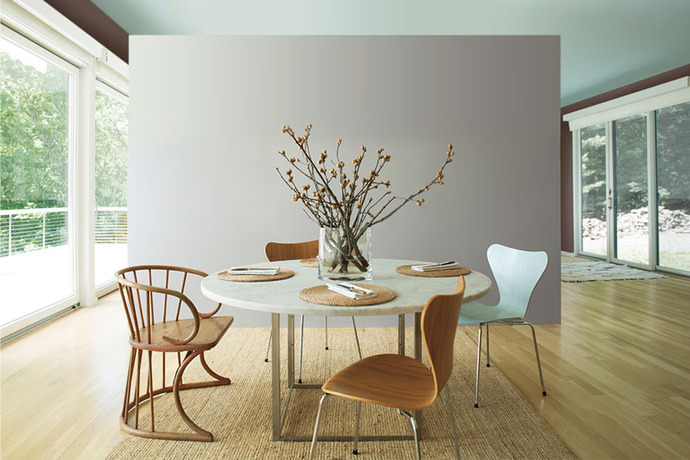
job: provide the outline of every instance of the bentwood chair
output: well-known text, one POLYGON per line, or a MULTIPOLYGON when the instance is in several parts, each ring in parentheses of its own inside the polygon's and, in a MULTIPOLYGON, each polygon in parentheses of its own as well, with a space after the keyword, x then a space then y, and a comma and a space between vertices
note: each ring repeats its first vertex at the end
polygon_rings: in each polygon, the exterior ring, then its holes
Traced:
POLYGON ((210 313, 201 313, 185 292, 187 288, 208 275, 203 272, 187 268, 159 265, 143 265, 125 268, 115 273, 129 326, 131 351, 120 423, 123 429, 132 434, 149 438, 204 441, 213 441, 213 434, 200 427, 189 418, 182 406, 179 394, 180 390, 230 384, 231 380, 216 373, 207 364, 204 353, 217 345, 234 320, 232 316, 214 316, 220 309, 221 303, 210 313), (172 392, 177 410, 181 418, 194 433, 157 431, 154 408, 156 395, 172 392), (213 380, 203 382, 183 383, 183 375, 187 366, 198 356, 203 367, 213 380), (140 412, 150 410, 150 422, 148 428, 141 427, 140 412), (168 382, 169 374, 166 364, 177 367, 174 376, 168 382), (166 360, 167 353, 177 353, 177 359, 166 360), (157 360, 154 367, 154 352, 157 360))
MULTIPOLYGON (((324 400, 330 395, 341 397, 357 401, 357 409, 354 434, 354 454, 358 453, 357 445, 362 401, 398 409, 398 412, 408 418, 413 428, 417 460, 421 459, 418 428, 412 412, 429 407, 438 397, 446 385, 452 373, 454 342, 461 303, 465 288, 464 278, 460 276, 455 294, 434 296, 427 302, 422 313, 421 324, 422 334, 431 368, 411 357, 397 354, 383 354, 370 356, 354 363, 335 374, 322 387, 323 394, 319 403, 310 452, 309 459, 313 457, 324 400)), ((450 399, 446 390, 444 396, 450 422, 456 458, 459 458, 459 449, 450 399)))
POLYGON ((498 244, 492 244, 487 251, 487 258, 498 287, 500 298, 499 303, 494 306, 488 306, 477 302, 473 302, 465 304, 459 319, 459 325, 479 325, 475 390, 475 400, 474 407, 478 407, 479 382, 482 340, 482 328, 486 326, 486 347, 487 367, 490 367, 489 346, 489 323, 496 323, 510 325, 528 325, 531 329, 543 396, 547 395, 545 388, 536 335, 534 327, 524 319, 526 315, 530 300, 535 287, 545 271, 548 261, 547 253, 540 251, 527 251, 515 249, 498 244))
MULTIPOLYGON (((314 258, 318 256, 318 240, 296 243, 287 243, 269 242, 265 247, 265 254, 270 262, 287 260, 308 259, 314 258)), ((298 383, 302 383, 302 368, 304 325, 304 315, 300 316, 300 341, 299 362, 298 383)), ((362 358, 361 350, 357 332, 355 318, 352 316, 352 321, 359 358, 362 358)), ((325 327, 325 349, 328 350, 328 322, 327 317, 324 317, 325 327)), ((268 362, 268 357, 271 344, 271 335, 269 331, 269 337, 266 350, 265 362, 268 362)))

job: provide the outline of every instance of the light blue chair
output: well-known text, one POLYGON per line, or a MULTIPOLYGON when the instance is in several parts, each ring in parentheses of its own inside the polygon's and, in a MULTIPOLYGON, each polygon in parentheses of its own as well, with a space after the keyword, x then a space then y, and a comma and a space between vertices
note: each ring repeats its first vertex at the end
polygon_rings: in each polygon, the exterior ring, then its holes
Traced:
POLYGON ((534 288, 543 275, 548 262, 547 254, 543 251, 524 251, 493 243, 487 250, 487 258, 499 290, 500 300, 496 306, 489 306, 476 302, 471 302, 463 305, 459 319, 458 324, 463 326, 472 325, 479 325, 477 353, 477 362, 474 407, 478 407, 478 400, 482 336, 482 329, 486 325, 486 345, 487 367, 490 367, 489 348, 489 323, 499 323, 509 325, 527 325, 531 328, 542 391, 543 396, 547 395, 544 385, 536 335, 534 327, 524 320, 534 288))

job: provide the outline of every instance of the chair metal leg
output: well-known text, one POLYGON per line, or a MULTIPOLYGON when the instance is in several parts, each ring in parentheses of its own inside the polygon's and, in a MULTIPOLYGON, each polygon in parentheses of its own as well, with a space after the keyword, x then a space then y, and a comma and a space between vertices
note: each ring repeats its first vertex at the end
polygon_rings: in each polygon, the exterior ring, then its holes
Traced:
POLYGON ((299 360, 298 383, 302 383, 302 362, 303 355, 304 333, 304 324, 305 320, 304 315, 301 315, 300 320, 300 345, 299 360))
POLYGON ((489 323, 485 323, 486 329, 486 352, 487 358, 486 367, 490 367, 490 356, 489 354, 490 350, 490 346, 489 323))
POLYGON ((324 319, 325 327, 324 325, 325 335, 325 350, 329 350, 328 341, 328 323, 327 316, 325 316, 324 319))
POLYGON ((355 425, 354 440, 353 453, 354 455, 358 455, 358 443, 359 427, 361 412, 362 403, 361 401, 357 401, 357 408, 355 425))
POLYGON ((268 341, 267 341, 265 358, 264 362, 269 362, 268 356, 269 358, 270 345, 271 347, 272 325, 269 331, 268 341))
POLYGON ((484 323, 480 323, 479 326, 478 338, 477 351, 477 363, 476 370, 475 393, 475 398, 474 407, 477 408, 478 406, 478 393, 479 387, 480 365, 481 352, 482 334, 482 328, 484 323))
POLYGON ((416 456, 417 460, 421 460, 421 453, 419 441, 419 432, 417 423, 413 415, 403 409, 398 412, 407 417, 411 424, 413 429, 414 435, 415 444, 416 452, 416 456))
POLYGON ((317 414, 312 441, 309 453, 309 460, 312 460, 318 435, 318 431, 320 420, 323 403, 328 395, 327 393, 324 393, 320 399, 317 414))
POLYGON ((526 324, 531 328, 533 339, 535 351, 536 358, 538 366, 540 381, 542 389, 542 395, 547 397, 547 393, 545 389, 542 369, 538 347, 535 329, 532 324, 525 322, 521 324, 526 324))
POLYGON ((353 315, 352 317, 352 321, 356 342, 359 357, 360 361, 363 358, 362 355, 357 329, 355 319, 353 315))
POLYGON ((454 447, 455 455, 456 460, 460 460, 459 441, 457 436, 457 432, 454 418, 450 396, 450 391, 449 393, 447 385, 442 392, 442 398, 448 414, 452 438, 454 447))

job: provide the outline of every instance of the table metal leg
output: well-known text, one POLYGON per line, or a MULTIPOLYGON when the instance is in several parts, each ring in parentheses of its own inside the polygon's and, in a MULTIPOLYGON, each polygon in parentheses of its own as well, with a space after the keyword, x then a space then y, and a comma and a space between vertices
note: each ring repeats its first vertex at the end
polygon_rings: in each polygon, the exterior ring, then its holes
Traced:
MULTIPOLYGON (((285 404, 281 411, 280 384, 280 314, 272 313, 272 330, 271 334, 272 348, 272 413, 273 441, 312 441, 312 436, 282 435, 282 429, 286 416, 291 394, 295 388, 321 388, 320 384, 302 384, 294 382, 294 315, 288 315, 287 343, 288 367, 288 385, 289 389, 285 404)), ((401 313, 398 317, 398 353, 405 355, 405 315, 401 313)), ((415 356, 421 357, 421 313, 416 313, 415 318, 415 340, 414 349, 415 356)), ((411 440, 409 435, 380 435, 378 436, 357 436, 359 441, 411 440)), ((353 436, 320 436, 318 441, 353 441, 353 436)), ((414 416, 421 422, 421 411, 417 411, 414 416)), ((418 433, 421 440, 421 426, 418 433)))
POLYGON ((288 359, 288 388, 294 384, 294 342, 294 314, 289 314, 287 318, 287 335, 288 347, 287 351, 288 359))
MULTIPOLYGON (((414 315, 414 358, 421 362, 422 360, 422 345, 421 322, 421 312, 415 312, 414 315)), ((419 439, 421 439, 422 433, 422 411, 420 410, 418 411, 414 411, 414 417, 416 420, 418 427, 418 431, 419 439)))
POLYGON ((271 362, 272 376, 272 424, 273 440, 279 440, 281 433, 281 415, 280 411, 281 407, 280 396, 280 313, 272 313, 271 323, 272 329, 271 333, 272 349, 272 358, 271 362))
POLYGON ((398 317, 398 354, 405 355, 405 315, 401 313, 398 317))
POLYGON ((287 318, 287 342, 288 372, 288 387, 289 389, 280 419, 281 421, 281 434, 282 432, 282 427, 285 422, 288 409, 295 384, 294 375, 294 314, 289 314, 287 318))
POLYGON ((421 362, 422 358, 422 345, 421 322, 421 312, 415 312, 414 315, 414 358, 421 362))

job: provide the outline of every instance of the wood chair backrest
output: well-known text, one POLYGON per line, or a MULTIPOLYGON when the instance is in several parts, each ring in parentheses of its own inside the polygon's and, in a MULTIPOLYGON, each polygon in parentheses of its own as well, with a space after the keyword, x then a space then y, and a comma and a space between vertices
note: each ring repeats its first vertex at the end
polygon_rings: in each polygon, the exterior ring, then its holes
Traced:
POLYGON ((151 344, 151 326, 157 323, 180 320, 181 316, 192 317, 196 325, 187 337, 166 339, 172 344, 185 344, 192 340, 197 334, 201 318, 211 317, 222 307, 220 303, 216 306, 215 310, 209 313, 200 313, 192 301, 185 292, 189 285, 194 284, 189 280, 194 276, 203 278, 208 275, 201 271, 182 267, 159 265, 143 265, 124 268, 115 273, 128 322, 131 338, 134 342, 151 344), (141 333, 145 327, 148 336, 141 333))
POLYGON ((286 243, 270 242, 266 245, 265 250, 266 255, 269 261, 277 261, 303 259, 313 258, 318 256, 318 240, 295 243, 286 243))
POLYGON ((464 277, 459 277, 455 294, 434 296, 427 303, 422 313, 421 325, 423 337, 436 385, 436 398, 444 387, 451 375, 453 366, 453 349, 462 300, 465 289, 465 282, 464 277))

